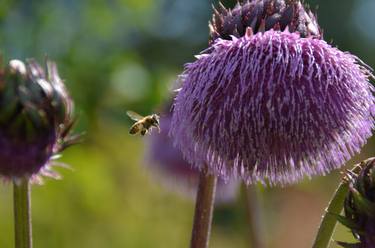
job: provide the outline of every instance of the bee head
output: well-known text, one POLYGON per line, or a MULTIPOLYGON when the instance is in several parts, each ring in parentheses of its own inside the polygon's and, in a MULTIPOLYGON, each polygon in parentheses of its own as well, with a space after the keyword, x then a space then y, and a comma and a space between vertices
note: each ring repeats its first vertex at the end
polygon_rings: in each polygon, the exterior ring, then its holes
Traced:
POLYGON ((159 125, 159 121, 160 117, 156 114, 152 114, 152 118, 155 124, 155 125, 159 125))

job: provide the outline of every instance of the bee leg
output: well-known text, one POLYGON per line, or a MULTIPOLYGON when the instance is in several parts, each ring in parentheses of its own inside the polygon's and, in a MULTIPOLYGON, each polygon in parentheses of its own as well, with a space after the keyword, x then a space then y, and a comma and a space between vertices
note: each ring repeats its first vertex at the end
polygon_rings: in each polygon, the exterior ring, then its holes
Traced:
POLYGON ((145 129, 141 131, 141 135, 144 136, 147 132, 147 130, 145 129))

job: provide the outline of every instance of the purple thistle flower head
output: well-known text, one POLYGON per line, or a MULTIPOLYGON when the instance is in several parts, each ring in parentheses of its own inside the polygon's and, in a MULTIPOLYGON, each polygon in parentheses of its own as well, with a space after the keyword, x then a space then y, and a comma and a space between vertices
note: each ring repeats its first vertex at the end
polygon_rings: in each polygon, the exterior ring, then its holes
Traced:
POLYGON ((208 171, 224 178, 240 178, 249 184, 256 181, 263 182, 267 179, 270 184, 285 184, 297 181, 305 176, 322 175, 342 166, 354 153, 358 152, 372 134, 374 123, 372 110, 374 106, 373 87, 368 80, 372 75, 370 69, 356 57, 340 50, 313 36, 303 38, 299 32, 291 33, 288 28, 283 31, 270 30, 253 34, 252 28, 247 26, 245 35, 239 38, 233 37, 229 40, 218 38, 209 48, 206 53, 200 54, 195 62, 186 65, 180 79, 181 87, 175 100, 170 133, 186 159, 200 170, 207 165, 208 171))
MULTIPOLYGON (((168 135, 171 122, 171 113, 163 115, 160 125, 161 131, 160 133, 151 133, 148 142, 147 159, 147 163, 160 182, 170 189, 176 190, 184 195, 190 196, 194 197, 197 191, 199 176, 199 170, 193 167, 184 160, 180 150, 174 147, 172 139, 168 135)), ((237 194, 238 188, 238 182, 225 182, 219 179, 216 192, 216 203, 226 203, 234 200, 237 194)))
POLYGON ((33 60, 29 60, 26 64, 18 60, 12 60, 7 67, 0 69, 0 176, 7 179, 14 179, 24 177, 32 177, 37 180, 37 174, 56 176, 48 167, 51 158, 76 140, 69 136, 69 131, 73 124, 72 117, 73 104, 62 81, 59 77, 55 63, 47 61, 47 71, 45 72, 41 66, 33 60))

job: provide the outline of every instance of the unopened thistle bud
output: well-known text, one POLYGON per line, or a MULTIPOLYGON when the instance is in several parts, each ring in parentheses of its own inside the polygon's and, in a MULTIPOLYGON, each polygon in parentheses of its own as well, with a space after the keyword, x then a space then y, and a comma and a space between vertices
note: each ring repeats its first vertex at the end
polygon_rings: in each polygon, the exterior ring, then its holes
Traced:
POLYGON ((73 104, 64 85, 57 72, 56 64, 50 61, 46 63, 46 72, 35 60, 28 60, 26 64, 18 60, 12 60, 6 67, 0 69, 0 176, 9 179, 15 179, 25 177, 32 177, 38 174, 53 174, 48 168, 48 164, 53 156, 62 150, 67 146, 75 142, 77 137, 72 137, 68 135, 73 123, 72 118, 72 112, 73 104))
POLYGON ((375 101, 373 94, 374 88, 369 81, 372 76, 371 69, 355 56, 331 46, 321 39, 320 30, 313 15, 309 11, 305 11, 300 1, 258 0, 239 5, 233 11, 225 10, 214 14, 214 20, 211 25, 212 44, 198 56, 195 62, 187 64, 180 78, 180 88, 174 102, 174 110, 170 133, 186 159, 196 167, 202 169, 207 165, 210 173, 226 178, 241 178, 247 183, 258 181, 274 184, 285 184, 318 174, 322 175, 342 166, 354 153, 359 151, 371 135, 374 126, 373 109, 375 101), (277 14, 289 16, 288 21, 265 26, 268 17, 277 14), (226 21, 229 16, 236 16, 235 21, 226 21), (250 23, 241 20, 253 19, 250 23), (226 22, 242 24, 230 25, 226 22), (288 8, 293 10, 290 15, 288 8))
POLYGON ((349 172, 345 178, 349 184, 349 192, 345 200, 344 209, 345 216, 339 216, 338 219, 341 223, 350 228, 354 236, 360 243, 350 244, 342 242, 338 242, 341 246, 349 248, 375 248, 375 158, 371 158, 359 164, 362 168, 358 175, 349 172))

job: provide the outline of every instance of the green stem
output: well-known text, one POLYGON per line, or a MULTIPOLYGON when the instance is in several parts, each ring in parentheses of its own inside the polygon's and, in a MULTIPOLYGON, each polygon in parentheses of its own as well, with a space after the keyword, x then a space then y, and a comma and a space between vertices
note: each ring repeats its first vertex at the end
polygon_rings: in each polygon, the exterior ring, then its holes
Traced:
POLYGON ((19 179, 13 181, 14 189, 14 211, 15 233, 15 248, 32 248, 32 237, 31 218, 30 189, 29 178, 23 178, 19 179))
POLYGON ((336 215, 340 214, 343 208, 343 204, 346 196, 348 192, 348 184, 344 182, 339 185, 339 186, 333 196, 329 204, 327 209, 325 210, 325 214, 322 220, 315 240, 312 248, 324 248, 328 247, 330 241, 336 226, 337 220, 336 215))
POLYGON ((200 175, 199 182, 198 191, 197 193, 195 210, 194 221, 192 233, 191 243, 190 248, 208 248, 211 227, 213 211, 217 177, 212 175, 207 175, 203 170, 200 175))
POLYGON ((242 192, 244 199, 246 208, 246 212, 248 223, 248 230, 250 246, 252 248, 264 248, 265 246, 263 236, 263 227, 260 218, 261 217, 259 199, 257 193, 256 185, 247 186, 244 184, 242 184, 242 192))

